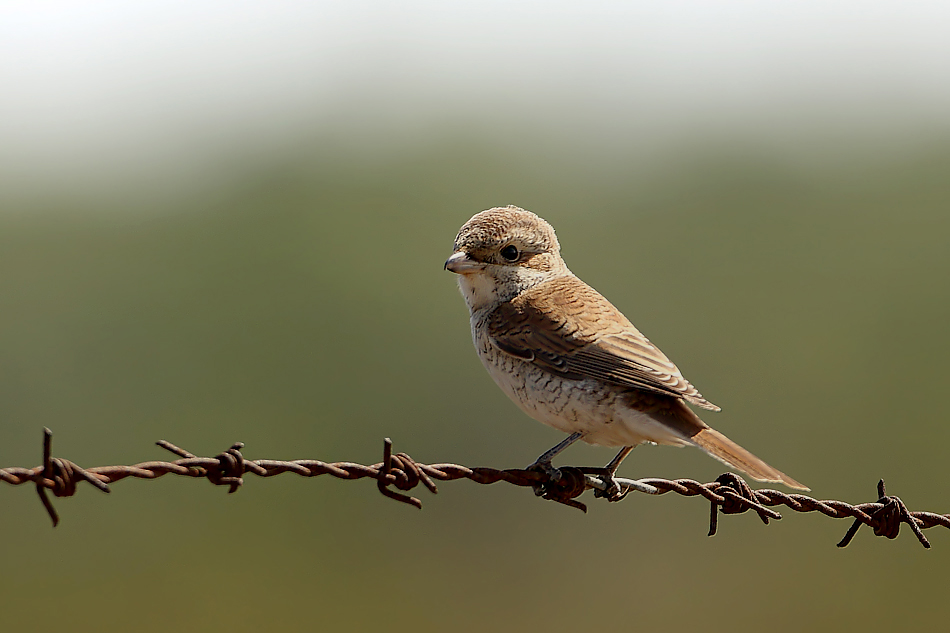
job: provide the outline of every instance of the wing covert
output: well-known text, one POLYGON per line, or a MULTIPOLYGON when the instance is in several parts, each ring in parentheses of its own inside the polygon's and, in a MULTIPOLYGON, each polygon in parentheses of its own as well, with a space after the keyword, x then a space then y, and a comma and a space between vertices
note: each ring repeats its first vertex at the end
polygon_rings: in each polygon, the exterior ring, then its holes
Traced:
POLYGON ((488 334, 493 345, 503 352, 532 363, 556 375, 575 380, 593 378, 620 386, 640 389, 683 399, 706 409, 719 410, 717 406, 707 401, 682 375, 676 366, 599 293, 576 277, 566 276, 542 283, 495 309, 488 317, 488 334))

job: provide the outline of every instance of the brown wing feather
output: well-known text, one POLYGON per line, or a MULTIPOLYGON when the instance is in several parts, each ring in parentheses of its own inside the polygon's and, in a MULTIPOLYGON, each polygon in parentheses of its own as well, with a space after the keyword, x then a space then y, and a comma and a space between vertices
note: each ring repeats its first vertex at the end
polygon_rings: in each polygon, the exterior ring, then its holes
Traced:
POLYGON ((636 388, 680 398, 704 408, 718 411, 719 407, 707 401, 682 375, 675 365, 600 294, 576 277, 566 276, 542 283, 495 309, 489 317, 488 332, 492 342, 497 348, 511 355, 530 361, 552 373, 571 379, 593 378, 621 386, 636 388))

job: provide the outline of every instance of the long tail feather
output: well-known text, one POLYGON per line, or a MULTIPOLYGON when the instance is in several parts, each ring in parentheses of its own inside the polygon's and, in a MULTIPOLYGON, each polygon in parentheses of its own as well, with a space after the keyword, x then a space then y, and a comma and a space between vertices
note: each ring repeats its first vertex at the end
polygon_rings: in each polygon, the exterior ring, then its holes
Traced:
POLYGON ((771 466, 714 429, 707 427, 688 440, 711 456, 731 467, 741 471, 758 481, 782 483, 792 488, 802 490, 810 490, 806 486, 771 466))
POLYGON ((671 425, 685 440, 701 449, 711 456, 727 465, 740 471, 759 481, 781 483, 791 488, 801 490, 809 490, 809 488, 763 461, 722 434, 706 425, 699 416, 682 401, 677 401, 667 412, 664 422, 671 425))

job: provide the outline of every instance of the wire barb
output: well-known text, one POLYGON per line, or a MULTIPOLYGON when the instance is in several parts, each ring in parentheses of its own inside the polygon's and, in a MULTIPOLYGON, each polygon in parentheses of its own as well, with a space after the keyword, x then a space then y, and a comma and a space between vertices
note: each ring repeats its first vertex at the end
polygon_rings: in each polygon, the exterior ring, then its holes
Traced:
POLYGON ((59 516, 46 493, 47 488, 57 497, 66 497, 75 495, 77 480, 85 480, 104 492, 110 492, 108 485, 71 461, 52 457, 52 431, 48 428, 44 428, 43 453, 43 465, 31 470, 29 480, 34 481, 39 498, 51 519, 55 528, 59 522, 59 516))
POLYGON ((377 482, 378 490, 384 495, 390 498, 413 506, 421 510, 422 502, 417 498, 390 490, 388 486, 393 485, 402 490, 408 490, 413 488, 421 481, 433 494, 437 494, 437 488, 430 478, 426 475, 408 454, 400 453, 393 455, 392 450, 392 442, 391 438, 384 438, 383 462, 375 467, 378 469, 377 482), (399 475, 393 474, 395 470, 399 475))
MULTIPOLYGON (((605 483, 599 476, 603 468, 576 467, 514 469, 472 468, 452 463, 420 464, 405 453, 394 453, 390 438, 384 440, 382 462, 372 465, 344 462, 327 463, 317 460, 246 460, 242 453, 244 443, 237 443, 214 457, 199 457, 163 439, 156 444, 180 458, 172 462, 153 461, 127 466, 121 465, 83 468, 68 460, 52 456, 52 431, 44 428, 42 465, 32 468, 0 468, 0 480, 12 485, 33 483, 43 505, 56 527, 59 517, 46 492, 58 497, 73 496, 80 481, 85 481, 106 493, 110 492, 109 484, 125 478, 154 479, 168 474, 205 479, 234 493, 244 484, 244 475, 251 474, 265 478, 287 473, 308 477, 326 475, 345 480, 375 478, 378 489, 385 497, 422 509, 422 501, 403 493, 422 485, 435 495, 438 491, 435 481, 467 479, 479 484, 508 483, 516 486, 533 488, 543 498, 585 511, 587 506, 576 499, 589 489, 604 491, 605 483)), ((819 500, 800 494, 788 494, 772 489, 753 490, 744 479, 732 473, 725 473, 712 482, 704 484, 690 479, 615 479, 622 491, 607 500, 621 500, 632 491, 657 496, 672 492, 685 497, 700 496, 710 503, 709 537, 718 531, 719 514, 739 514, 753 510, 766 526, 770 519, 781 520, 782 514, 770 508, 780 505, 799 513, 817 512, 832 518, 850 518, 854 521, 837 547, 846 547, 864 524, 871 527, 875 535, 893 539, 898 536, 901 524, 908 524, 923 547, 928 549, 932 546, 921 530, 939 526, 950 529, 950 514, 910 511, 899 497, 886 495, 884 480, 878 482, 878 501, 854 505, 835 500, 819 500)))
POLYGON ((889 539, 895 539, 899 533, 901 523, 908 523, 918 540, 925 549, 931 549, 931 544, 921 530, 924 521, 916 518, 908 510, 900 498, 886 495, 885 483, 883 479, 878 482, 877 490, 879 498, 876 503, 862 504, 859 508, 870 510, 867 514, 874 522, 866 522, 857 517, 847 532, 837 546, 841 549, 849 544, 863 524, 871 525, 876 536, 884 536, 889 539))
POLYGON ((739 514, 753 509, 765 525, 768 525, 769 519, 777 520, 782 518, 781 514, 764 506, 758 502, 755 493, 744 479, 733 473, 725 473, 714 481, 720 486, 714 491, 722 499, 710 499, 711 506, 709 531, 707 536, 714 536, 718 529, 718 514, 739 514))

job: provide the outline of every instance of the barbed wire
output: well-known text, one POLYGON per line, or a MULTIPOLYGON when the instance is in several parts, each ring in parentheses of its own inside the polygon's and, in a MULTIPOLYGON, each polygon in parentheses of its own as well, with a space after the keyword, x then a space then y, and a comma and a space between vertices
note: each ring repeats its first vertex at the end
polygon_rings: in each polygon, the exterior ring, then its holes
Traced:
POLYGON ((59 516, 47 495, 47 490, 57 497, 68 497, 75 494, 78 482, 85 481, 104 492, 110 492, 109 484, 126 478, 155 479, 168 474, 209 480, 212 484, 226 486, 232 494, 243 485, 246 473, 268 478, 289 472, 306 478, 326 475, 347 480, 374 478, 380 492, 389 498, 422 509, 422 502, 417 498, 403 493, 422 485, 434 494, 438 492, 434 480, 445 481, 467 479, 483 485, 503 482, 533 489, 537 496, 585 511, 587 507, 576 498, 592 488, 595 496, 618 502, 632 492, 661 495, 672 492, 685 497, 699 496, 710 502, 709 537, 717 534, 719 514, 739 514, 753 510, 765 524, 783 517, 770 507, 782 506, 799 513, 818 512, 831 518, 850 518, 854 521, 837 547, 846 547, 863 524, 871 527, 875 535, 893 539, 898 536, 901 524, 907 524, 925 549, 932 546, 921 530, 939 526, 950 529, 950 514, 909 511, 899 497, 886 495, 884 480, 879 481, 877 501, 854 505, 835 500, 818 500, 802 494, 788 494, 772 489, 753 490, 744 479, 733 473, 725 473, 712 482, 703 484, 691 479, 615 479, 621 488, 619 494, 608 494, 602 476, 604 469, 569 466, 545 469, 517 469, 471 468, 452 463, 420 464, 405 453, 393 453, 391 439, 384 439, 383 461, 372 465, 344 462, 329 463, 317 460, 246 460, 241 452, 244 443, 236 443, 227 450, 213 457, 199 457, 162 439, 156 444, 181 458, 172 462, 150 461, 137 464, 83 468, 68 460, 52 456, 52 431, 44 429, 42 465, 32 468, 0 468, 0 480, 12 485, 33 483, 40 499, 55 527, 59 522, 59 516))

